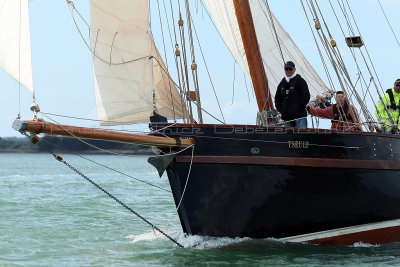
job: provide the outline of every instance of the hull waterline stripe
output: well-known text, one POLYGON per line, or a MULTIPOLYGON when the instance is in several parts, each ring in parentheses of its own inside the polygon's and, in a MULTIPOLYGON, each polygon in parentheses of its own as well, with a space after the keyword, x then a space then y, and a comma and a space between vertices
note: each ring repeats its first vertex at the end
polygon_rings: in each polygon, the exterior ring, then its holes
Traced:
POLYGON ((283 238, 278 239, 281 241, 296 242, 305 242, 321 244, 327 243, 345 245, 351 245, 358 241, 367 242, 371 244, 379 244, 391 242, 400 241, 400 219, 381 222, 348 227, 325 231, 301 235, 283 238))
MULTIPOLYGON (((192 163, 197 164, 201 163, 206 164, 234 164, 257 165, 282 166, 307 167, 324 168, 354 169, 365 169, 388 170, 400 170, 400 162, 389 160, 366 160, 346 159, 324 158, 309 158, 287 157, 267 157, 245 156, 195 156, 192 163)), ((175 160, 179 163, 190 163, 191 156, 177 156, 175 160)))

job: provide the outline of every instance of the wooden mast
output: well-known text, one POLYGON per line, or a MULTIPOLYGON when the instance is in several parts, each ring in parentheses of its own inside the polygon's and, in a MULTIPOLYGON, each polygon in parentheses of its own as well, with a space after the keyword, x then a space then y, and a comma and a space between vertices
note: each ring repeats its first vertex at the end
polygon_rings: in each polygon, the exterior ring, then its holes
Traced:
POLYGON ((253 20, 248 0, 233 0, 235 8, 237 20, 238 22, 244 46, 255 93, 259 110, 260 111, 274 109, 271 95, 268 86, 268 80, 265 71, 258 43, 253 20))
POLYGON ((36 134, 43 133, 49 135, 53 135, 89 139, 110 141, 128 143, 132 143, 142 145, 148 145, 162 148, 165 147, 182 147, 182 148, 191 146, 195 143, 193 139, 178 139, 160 136, 156 136, 127 133, 92 128, 88 128, 71 126, 55 124, 42 121, 21 121, 17 119, 14 121, 13 128, 22 133, 29 133, 36 134))

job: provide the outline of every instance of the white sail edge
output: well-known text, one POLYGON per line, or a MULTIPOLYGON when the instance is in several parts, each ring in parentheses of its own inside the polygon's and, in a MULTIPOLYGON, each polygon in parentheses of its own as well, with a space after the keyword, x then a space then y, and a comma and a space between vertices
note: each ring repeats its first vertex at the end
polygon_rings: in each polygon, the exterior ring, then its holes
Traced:
POLYGON ((33 93, 34 89, 33 84, 31 47, 30 34, 29 11, 28 0, 0 0, 0 67, 14 79, 27 89, 33 93))
POLYGON ((92 51, 94 50, 93 63, 97 110, 99 120, 105 121, 101 125, 116 125, 148 122, 153 112, 153 88, 155 88, 156 102, 156 108, 158 113, 170 119, 183 119, 183 105, 176 86, 165 71, 167 69, 160 55, 152 38, 150 29, 148 0, 117 0, 113 1, 105 0, 90 0, 91 21, 90 34, 92 51))
MULTIPOLYGON (((329 89, 299 49, 290 36, 279 22, 274 15, 272 15, 275 27, 281 46, 284 59, 283 60, 279 49, 275 40, 275 34, 271 27, 272 24, 269 18, 267 7, 263 0, 249 0, 251 10, 262 57, 264 61, 264 65, 269 82, 269 88, 273 96, 275 94, 277 87, 284 75, 283 66, 285 61, 291 60, 296 63, 297 72, 304 77, 308 84, 311 96, 315 97, 329 91, 329 89)), ((211 0, 205 0, 207 6, 224 41, 228 47, 232 55, 248 78, 251 80, 249 69, 238 23, 236 17, 234 5, 232 0, 221 0, 217 1, 211 0)))

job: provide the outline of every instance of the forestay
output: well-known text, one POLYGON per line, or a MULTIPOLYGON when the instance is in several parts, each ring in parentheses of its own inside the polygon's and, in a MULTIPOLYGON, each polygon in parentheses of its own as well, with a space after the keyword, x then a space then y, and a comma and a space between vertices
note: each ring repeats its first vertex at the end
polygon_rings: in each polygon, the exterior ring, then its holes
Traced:
POLYGON ((93 63, 97 108, 99 120, 105 120, 104 125, 126 124, 144 122, 148 122, 153 110, 153 88, 155 88, 156 106, 158 113, 170 119, 178 119, 183 117, 183 107, 181 98, 175 86, 166 73, 166 67, 154 43, 151 33, 149 21, 149 11, 148 0, 90 0, 91 19, 90 36, 93 55, 93 63))
POLYGON ((10 76, 20 83, 27 89, 33 93, 32 65, 31 54, 30 32, 28 0, 0 0, 0 67, 4 69, 10 76))
MULTIPOLYGON (((309 86, 310 94, 314 97, 319 94, 320 95, 329 90, 325 84, 298 48, 289 35, 278 21, 272 13, 273 23, 270 19, 268 8, 263 0, 249 0, 259 45, 269 83, 269 89, 274 96, 277 86, 284 76, 284 72, 283 68, 284 62, 290 60, 295 62, 297 71, 307 82, 309 86), (283 54, 283 59, 277 42, 273 27, 275 28, 283 54)), ((212 15, 220 33, 233 56, 248 78, 250 79, 250 74, 248 65, 238 23, 236 19, 234 4, 232 0, 206 0, 207 5, 212 15)))

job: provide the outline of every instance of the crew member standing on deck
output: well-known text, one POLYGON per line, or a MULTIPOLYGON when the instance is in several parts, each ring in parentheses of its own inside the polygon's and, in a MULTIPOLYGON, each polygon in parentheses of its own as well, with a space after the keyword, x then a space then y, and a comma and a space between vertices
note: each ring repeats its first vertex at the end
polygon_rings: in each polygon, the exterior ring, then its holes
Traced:
POLYGON ((282 80, 278 86, 275 96, 275 103, 277 110, 282 114, 282 118, 285 122, 284 126, 289 127, 307 128, 307 115, 306 106, 310 99, 310 95, 306 81, 298 74, 297 75, 295 65, 292 61, 287 61, 284 66, 285 76, 282 80))
POLYGON ((396 79, 393 89, 388 89, 377 104, 376 107, 377 108, 376 113, 378 120, 382 125, 381 129, 383 133, 389 133, 394 134, 398 132, 399 130, 400 105, 400 79, 396 79))

